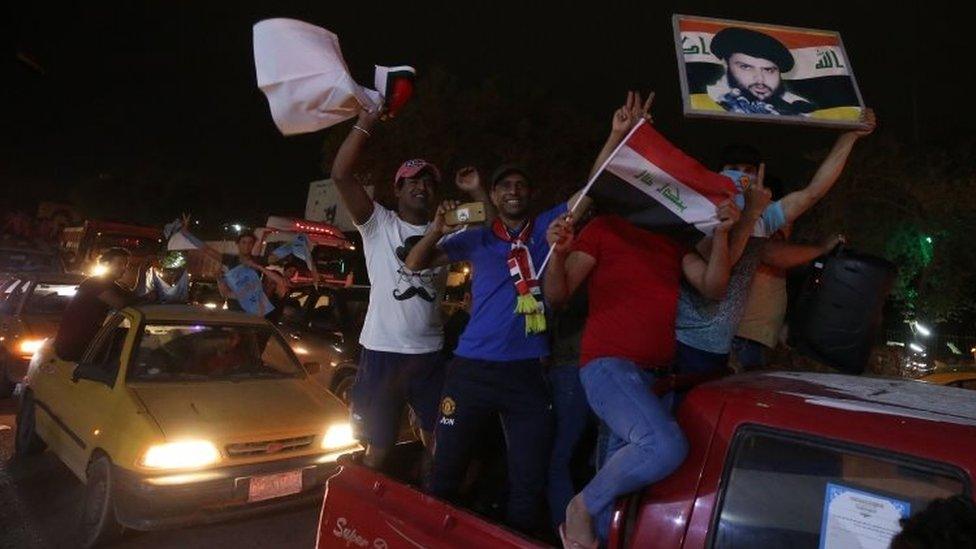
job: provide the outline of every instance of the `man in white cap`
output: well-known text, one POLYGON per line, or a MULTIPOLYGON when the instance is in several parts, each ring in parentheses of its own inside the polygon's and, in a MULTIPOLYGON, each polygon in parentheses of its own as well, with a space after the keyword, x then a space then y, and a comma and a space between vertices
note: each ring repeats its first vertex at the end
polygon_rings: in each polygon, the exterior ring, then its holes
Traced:
MULTIPOLYGON (((364 464, 375 469, 381 467, 388 451, 395 443, 404 405, 408 403, 420 421, 422 438, 428 447, 436 420, 444 375, 442 353, 443 333, 440 309, 447 274, 444 267, 413 271, 404 265, 409 248, 426 233, 437 204, 435 192, 442 175, 435 165, 423 159, 408 160, 400 166, 394 179, 396 211, 389 210, 373 200, 353 175, 353 168, 381 113, 363 111, 336 155, 331 174, 343 203, 362 236, 367 269, 371 285, 368 310, 360 339, 363 348, 356 381, 351 394, 353 424, 359 438, 366 446, 364 464)), ((456 184, 474 200, 488 203, 475 170, 461 171, 456 184)))

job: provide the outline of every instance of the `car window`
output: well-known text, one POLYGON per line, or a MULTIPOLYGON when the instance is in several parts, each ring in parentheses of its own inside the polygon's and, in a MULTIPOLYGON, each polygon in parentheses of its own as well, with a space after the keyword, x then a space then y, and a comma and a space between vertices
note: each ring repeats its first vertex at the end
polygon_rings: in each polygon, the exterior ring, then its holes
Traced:
POLYGON ((301 375, 302 369, 272 326, 234 325, 146 324, 142 331, 134 362, 128 373, 130 379, 141 381, 233 380, 296 377, 301 375))
POLYGON ((113 376, 119 371, 124 344, 131 325, 128 319, 121 315, 117 315, 106 322, 92 344, 83 360, 113 376))
POLYGON ((747 426, 737 434, 726 468, 720 501, 712 533, 712 548, 788 547, 794 549, 859 546, 851 536, 860 533, 880 539, 883 547, 899 529, 898 520, 924 508, 931 500, 969 491, 961 473, 947 466, 889 453, 858 448, 826 440, 806 438, 747 426))
POLYGON ((25 295, 29 290, 32 283, 28 280, 16 280, 4 289, 4 293, 0 298, 0 312, 11 314, 16 312, 25 295))
POLYGON ((79 284, 48 283, 40 282, 35 285, 26 303, 24 311, 28 313, 41 314, 58 314, 63 313, 68 304, 77 292, 79 284))

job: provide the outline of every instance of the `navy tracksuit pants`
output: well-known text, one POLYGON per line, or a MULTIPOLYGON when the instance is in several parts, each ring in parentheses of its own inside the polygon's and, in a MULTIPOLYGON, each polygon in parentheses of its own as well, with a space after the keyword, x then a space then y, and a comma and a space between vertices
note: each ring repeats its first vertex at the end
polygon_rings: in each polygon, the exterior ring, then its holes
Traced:
POLYGON ((436 496, 449 500, 455 499, 471 458, 471 450, 477 443, 481 424, 495 416, 500 416, 506 440, 509 494, 506 515, 507 525, 524 532, 532 532, 539 524, 540 511, 544 508, 544 499, 553 432, 553 416, 550 393, 543 365, 538 359, 500 362, 476 360, 456 356, 449 366, 440 407, 440 414, 435 430, 435 452, 429 490, 436 496))

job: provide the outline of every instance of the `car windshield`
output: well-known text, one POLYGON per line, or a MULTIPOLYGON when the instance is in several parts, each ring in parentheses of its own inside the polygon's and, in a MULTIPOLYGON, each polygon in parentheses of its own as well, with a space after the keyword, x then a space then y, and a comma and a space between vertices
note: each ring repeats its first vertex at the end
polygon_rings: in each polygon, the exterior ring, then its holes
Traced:
POLYGON ((79 284, 65 283, 50 283, 38 282, 35 286, 24 308, 24 312, 36 314, 58 314, 63 313, 68 304, 77 292, 79 284))
POLYGON ((17 271, 22 272, 49 271, 54 269, 56 260, 54 254, 25 250, 0 250, 0 271, 17 271))
POLYGON ((281 341, 280 336, 269 326, 235 325, 168 324, 147 324, 143 330, 129 375, 130 379, 142 381, 170 381, 272 379, 301 376, 302 369, 281 341))

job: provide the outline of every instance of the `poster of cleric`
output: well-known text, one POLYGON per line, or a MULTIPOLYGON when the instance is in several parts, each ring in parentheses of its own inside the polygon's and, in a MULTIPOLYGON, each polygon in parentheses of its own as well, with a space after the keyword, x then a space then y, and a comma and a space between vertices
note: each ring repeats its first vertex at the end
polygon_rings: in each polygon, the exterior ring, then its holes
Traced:
POLYGON ((673 20, 684 113, 689 116, 854 128, 859 126, 859 119, 864 106, 853 72, 839 33, 835 32, 674 14, 673 20))

